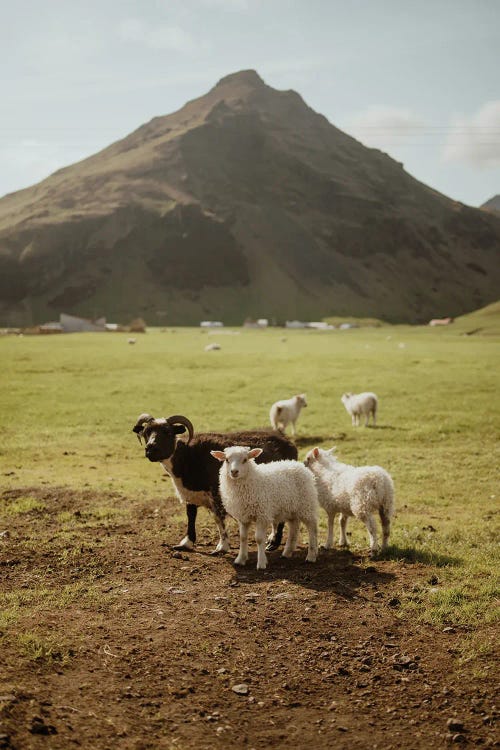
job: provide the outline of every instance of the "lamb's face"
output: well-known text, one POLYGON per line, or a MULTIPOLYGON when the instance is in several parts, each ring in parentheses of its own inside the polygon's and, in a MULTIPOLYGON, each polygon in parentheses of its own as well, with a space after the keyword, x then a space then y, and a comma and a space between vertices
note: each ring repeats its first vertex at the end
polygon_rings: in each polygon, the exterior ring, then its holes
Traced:
POLYGON ((250 462, 262 453, 262 448, 257 448, 251 449, 245 446, 235 446, 224 449, 224 451, 210 451, 213 456, 223 463, 227 477, 233 480, 237 480, 244 479, 248 474, 250 462))
POLYGON ((145 454, 148 459, 153 462, 161 461, 170 458, 175 450, 176 442, 176 436, 180 431, 184 432, 186 429, 180 430, 180 426, 167 424, 166 420, 158 419, 146 425, 142 433, 145 441, 145 454))
POLYGON ((300 394, 295 397, 297 404, 301 407, 307 407, 306 394, 300 394))
POLYGON ((304 465, 311 469, 315 463, 319 463, 323 465, 323 466, 327 466, 337 460, 333 454, 334 448, 326 450, 316 447, 308 452, 304 460, 304 465))

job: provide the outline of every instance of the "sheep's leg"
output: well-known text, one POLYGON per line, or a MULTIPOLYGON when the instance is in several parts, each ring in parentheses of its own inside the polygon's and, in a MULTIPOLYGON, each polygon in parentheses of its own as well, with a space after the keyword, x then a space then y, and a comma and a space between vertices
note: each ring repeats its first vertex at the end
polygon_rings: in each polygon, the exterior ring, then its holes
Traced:
POLYGON ((390 534, 391 523, 391 519, 386 512, 384 508, 380 508, 379 513, 382 526, 382 550, 385 550, 387 548, 390 534))
POLYGON ((370 415, 370 412, 367 412, 365 416, 365 427, 368 427, 370 415))
POLYGON ((265 553, 266 533, 266 524, 261 521, 257 521, 255 528, 255 537, 257 545, 257 570, 262 570, 266 569, 267 565, 267 558, 265 553))
POLYGON ((324 547, 326 549, 332 549, 334 545, 333 533, 334 527, 335 513, 330 512, 328 515, 328 530, 326 543, 324 547))
POLYGON ((369 514, 365 519, 363 519, 367 529, 370 541, 370 556, 374 556, 379 550, 377 536, 377 531, 375 519, 373 514, 369 514))
POLYGON ((296 425, 295 421, 293 421, 291 422, 292 428, 292 435, 295 436, 296 432, 295 423, 296 425))
POLYGON ((239 528, 240 542, 239 553, 233 562, 237 565, 245 565, 247 561, 248 557, 248 535, 249 523, 245 523, 239 522, 239 528))
POLYGON ((212 491, 213 505, 212 511, 213 511, 219 532, 219 541, 215 549, 212 554, 216 554, 228 552, 230 547, 229 543, 229 539, 225 524, 226 512, 222 503, 219 493, 215 491, 212 491))
POLYGON ((340 531, 339 542, 339 546, 343 547, 347 547, 349 546, 346 533, 347 524, 348 520, 348 516, 346 514, 342 513, 340 517, 339 526, 340 531))
POLYGON ((376 419, 377 411, 376 407, 375 407, 372 412, 372 420, 373 426, 376 426, 376 419))
POLYGON ((316 562, 318 553, 318 525, 316 519, 306 522, 307 527, 309 536, 308 553, 306 559, 307 562, 316 562))
POLYGON ((275 550, 279 548, 282 542, 284 523, 280 522, 276 527, 274 523, 272 527, 272 532, 269 536, 267 542, 266 551, 271 551, 275 550))
POLYGON ((355 414, 352 414, 351 416, 352 422, 352 426, 356 426, 356 418, 355 414))
POLYGON ((197 514, 198 506, 194 504, 186 504, 187 522, 187 535, 181 540, 179 544, 174 546, 174 549, 179 550, 191 550, 194 548, 196 540, 196 530, 195 526, 197 514))
POLYGON ((288 528, 289 528, 287 540, 283 551, 282 556, 286 558, 292 557, 293 552, 296 549, 299 529, 299 520, 290 520, 288 524, 288 528))

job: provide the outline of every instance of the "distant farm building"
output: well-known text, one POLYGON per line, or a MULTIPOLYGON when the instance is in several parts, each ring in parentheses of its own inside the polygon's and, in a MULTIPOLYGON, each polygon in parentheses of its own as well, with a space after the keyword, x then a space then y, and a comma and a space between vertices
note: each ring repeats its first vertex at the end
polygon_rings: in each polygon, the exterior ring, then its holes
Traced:
POLYGON ((449 317, 445 318, 439 319, 432 319, 429 321, 429 325, 432 326, 445 326, 450 324, 453 322, 453 318, 449 317))

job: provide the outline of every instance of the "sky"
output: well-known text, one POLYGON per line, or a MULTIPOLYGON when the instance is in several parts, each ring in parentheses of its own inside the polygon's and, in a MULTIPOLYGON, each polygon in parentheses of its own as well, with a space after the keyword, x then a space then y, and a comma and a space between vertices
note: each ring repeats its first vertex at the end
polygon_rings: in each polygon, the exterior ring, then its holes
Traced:
POLYGON ((0 196, 34 184, 60 168, 95 153, 154 117, 178 110, 187 101, 204 94, 224 75, 253 67, 272 88, 297 90, 308 105, 366 145, 379 148, 397 160, 416 178, 454 199, 476 207, 500 192, 500 0, 357 0, 15 0, 0 0, 0 196))

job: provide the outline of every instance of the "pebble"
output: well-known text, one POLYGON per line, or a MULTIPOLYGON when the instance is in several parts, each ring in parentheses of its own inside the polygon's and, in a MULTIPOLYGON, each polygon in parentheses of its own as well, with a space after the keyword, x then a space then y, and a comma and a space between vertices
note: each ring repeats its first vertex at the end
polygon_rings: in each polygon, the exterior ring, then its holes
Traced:
POLYGON ((239 684, 237 684, 232 686, 232 691, 239 695, 246 695, 249 693, 249 689, 247 684, 243 683, 239 684))

